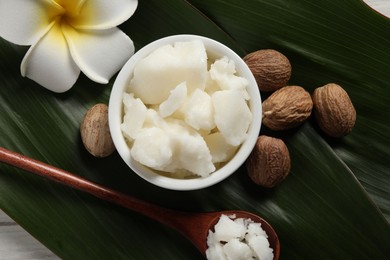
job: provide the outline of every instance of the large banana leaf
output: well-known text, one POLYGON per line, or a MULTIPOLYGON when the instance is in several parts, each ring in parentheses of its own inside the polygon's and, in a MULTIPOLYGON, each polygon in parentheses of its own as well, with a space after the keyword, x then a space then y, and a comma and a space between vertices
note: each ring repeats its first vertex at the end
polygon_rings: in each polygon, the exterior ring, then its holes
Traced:
MULTIPOLYGON (((248 210, 266 218, 275 228, 281 240, 281 259, 387 259, 390 255, 390 229, 386 216, 390 220, 390 121, 390 21, 369 9, 359 0, 328 1, 284 0, 273 1, 195 0, 189 2, 181 0, 141 0, 135 15, 120 27, 135 40, 137 49, 162 36, 183 33, 193 33, 211 37, 224 43, 242 55, 255 49, 272 48, 280 50, 290 58, 293 66, 292 84, 299 84, 311 91, 317 86, 330 82, 338 82, 349 92, 358 114, 357 123, 353 132, 347 137, 336 140, 326 138, 318 129, 313 120, 292 131, 277 133, 262 129, 263 133, 279 136, 286 141, 292 158, 292 169, 290 175, 282 185, 272 190, 261 189, 250 181, 243 166, 232 176, 218 185, 200 191, 180 192, 164 190, 146 183, 129 170, 116 153, 105 159, 95 159, 83 148, 79 135, 79 124, 86 110, 95 103, 108 101, 113 80, 106 86, 96 84, 81 76, 74 88, 65 94, 54 94, 20 76, 19 65, 26 50, 0 39, 0 120, 1 130, 0 145, 67 170, 94 181, 160 205, 190 211, 206 211, 228 209, 248 210)), ((0 207, 39 240, 60 257, 68 259, 201 259, 200 255, 192 245, 175 232, 137 214, 71 189, 1 164, 0 169, 0 207)))

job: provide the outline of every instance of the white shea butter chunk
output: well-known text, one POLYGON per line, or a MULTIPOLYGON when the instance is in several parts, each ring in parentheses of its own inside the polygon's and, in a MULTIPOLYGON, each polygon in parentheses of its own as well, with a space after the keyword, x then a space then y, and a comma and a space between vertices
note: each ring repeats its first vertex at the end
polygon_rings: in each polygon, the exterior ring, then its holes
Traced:
POLYGON ((179 143, 180 151, 179 155, 181 166, 185 169, 194 173, 202 177, 206 177, 216 169, 212 162, 212 158, 209 150, 203 138, 199 135, 184 135, 179 137, 179 143))
POLYGON ((202 136, 198 133, 182 123, 178 123, 178 120, 173 120, 169 123, 169 127, 167 130, 174 146, 176 148, 173 157, 172 165, 168 165, 165 169, 170 172, 182 169, 189 171, 199 176, 203 177, 207 176, 215 170, 215 166, 212 162, 212 157, 209 150, 207 145, 202 136))
POLYGON ((223 249, 223 245, 218 243, 216 244, 214 244, 207 249, 206 254, 207 259, 212 260, 226 260, 227 258, 227 257, 223 249))
POLYGON ((252 222, 253 223, 249 223, 248 227, 248 231, 245 238, 248 240, 249 240, 253 237, 260 236, 265 236, 263 237, 268 238, 268 236, 264 230, 262 228, 260 223, 256 223, 252 222))
POLYGON ((225 162, 229 160, 233 157, 235 153, 238 148, 238 146, 233 146, 227 143, 226 140, 223 135, 219 132, 216 132, 205 136, 204 138, 209 148, 210 152, 212 156, 213 163, 225 162))
POLYGON ((218 241, 222 241, 227 242, 235 238, 243 238, 245 234, 246 229, 243 223, 236 222, 227 216, 225 215, 221 215, 219 222, 215 225, 215 239, 218 241))
POLYGON ((130 141, 136 138, 137 135, 143 126, 145 120, 147 109, 141 100, 137 98, 134 98, 133 94, 124 93, 123 99, 125 115, 124 116, 123 122, 121 125, 121 129, 125 137, 129 139, 130 141))
POLYGON ((254 236, 247 240, 250 247, 254 252, 258 259, 267 260, 273 260, 273 250, 270 246, 269 242, 267 238, 263 236, 254 236))
POLYGON ((163 129, 165 129, 167 128, 167 124, 166 120, 164 120, 158 112, 154 109, 149 108, 146 112, 145 120, 144 123, 143 127, 145 128, 156 127, 163 129))
POLYGON ((204 90, 207 78, 207 54, 203 43, 199 40, 185 42, 177 42, 172 45, 168 45, 158 48, 136 64, 134 70, 133 77, 129 85, 128 91, 133 93, 138 97, 146 104, 159 104, 168 98, 170 91, 182 82, 186 82, 188 93, 192 93, 197 88, 204 90))
POLYGON ((248 260, 252 259, 252 252, 250 248, 247 244, 242 242, 238 239, 232 239, 223 246, 223 250, 226 255, 228 259, 243 260, 248 260))
POLYGON ((241 144, 246 138, 248 129, 252 119, 252 114, 248 106, 246 100, 242 96, 239 91, 235 90, 223 90, 215 92, 212 96, 212 101, 214 109, 214 116, 215 122, 218 128, 226 140, 226 142, 233 146, 237 146, 241 144))
POLYGON ((162 169, 171 162, 172 158, 172 149, 169 137, 165 131, 160 128, 154 127, 149 128, 144 128, 138 133, 137 137, 134 141, 133 145, 131 149, 131 156, 137 161, 146 166, 156 169, 162 169))
POLYGON ((236 75, 236 70, 234 61, 229 59, 226 56, 217 60, 211 65, 209 70, 210 78, 215 81, 221 90, 238 90, 246 100, 249 100, 249 95, 247 91, 247 87, 249 84, 248 80, 242 77, 236 75))
POLYGON ((210 130, 216 127, 216 123, 215 125, 213 114, 214 116, 213 104, 212 106, 211 98, 204 90, 196 89, 191 96, 186 104, 186 108, 184 114, 184 119, 186 123, 192 127, 197 130, 201 129, 204 130, 210 130))
POLYGON ((187 89, 186 82, 182 82, 174 89, 170 91, 170 94, 168 98, 163 102, 159 105, 159 112, 162 117, 166 117, 170 116, 178 109, 183 105, 187 97, 187 89))

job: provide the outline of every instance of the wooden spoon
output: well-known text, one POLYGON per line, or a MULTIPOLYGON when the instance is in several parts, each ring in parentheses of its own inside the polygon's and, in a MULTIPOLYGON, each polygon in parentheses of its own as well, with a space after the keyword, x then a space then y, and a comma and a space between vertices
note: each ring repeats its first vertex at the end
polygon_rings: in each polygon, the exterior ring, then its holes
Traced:
POLYGON ((249 212, 234 210, 214 212, 202 212, 198 213, 177 211, 155 205, 121 193, 84 179, 77 176, 71 173, 39 161, 27 157, 0 147, 0 161, 2 162, 47 178, 54 181, 87 193, 102 199, 116 204, 144 215, 176 230, 189 239, 205 257, 207 246, 207 238, 209 230, 213 230, 221 215, 234 215, 238 218, 248 218, 257 223, 261 223, 263 229, 266 231, 270 245, 274 250, 274 259, 278 259, 280 252, 280 245, 278 237, 272 226, 260 217, 249 212))

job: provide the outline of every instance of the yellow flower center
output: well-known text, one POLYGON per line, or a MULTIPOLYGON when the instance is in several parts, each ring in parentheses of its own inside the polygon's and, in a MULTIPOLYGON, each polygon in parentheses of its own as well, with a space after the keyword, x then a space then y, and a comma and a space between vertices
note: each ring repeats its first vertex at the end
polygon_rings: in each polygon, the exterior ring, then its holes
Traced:
POLYGON ((84 5, 85 0, 56 0, 57 4, 61 6, 65 11, 65 13, 67 16, 74 17, 78 15, 82 6, 84 5))
POLYGON ((88 10, 83 10, 83 15, 80 15, 81 11, 86 0, 55 0, 55 2, 62 10, 59 16, 60 20, 60 24, 64 22, 70 25, 82 24, 86 24, 84 20, 88 19, 89 16, 90 18, 90 12, 85 12, 88 10))

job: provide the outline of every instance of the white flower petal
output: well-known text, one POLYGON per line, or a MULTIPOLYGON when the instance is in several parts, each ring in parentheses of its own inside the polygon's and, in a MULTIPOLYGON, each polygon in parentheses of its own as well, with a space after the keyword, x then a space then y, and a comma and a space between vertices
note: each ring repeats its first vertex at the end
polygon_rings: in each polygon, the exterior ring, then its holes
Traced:
POLYGON ((22 62, 21 67, 21 74, 35 81, 44 87, 52 91, 60 93, 69 90, 76 81, 80 73, 80 69, 76 65, 71 56, 65 39, 61 31, 60 25, 55 22, 51 29, 35 44, 29 49, 22 62))
POLYGON ((132 16, 136 9, 138 4, 138 0, 86 0, 80 11, 79 15, 70 21, 71 25, 77 29, 107 29, 115 27, 129 19, 132 16))
POLYGON ((23 0, 0 0, 0 36, 9 41, 21 45, 31 45, 46 33, 48 27, 51 23, 54 17, 64 11, 56 5, 52 1, 42 0, 29 1, 23 0))
POLYGON ((108 30, 96 31, 78 31, 69 26, 63 25, 63 32, 68 43, 72 57, 83 73, 96 82, 103 83, 103 84, 108 83, 109 79, 119 70, 132 55, 134 52, 134 47, 133 43, 129 37, 116 27, 108 30))

